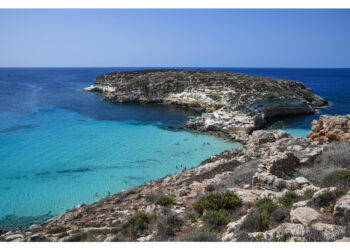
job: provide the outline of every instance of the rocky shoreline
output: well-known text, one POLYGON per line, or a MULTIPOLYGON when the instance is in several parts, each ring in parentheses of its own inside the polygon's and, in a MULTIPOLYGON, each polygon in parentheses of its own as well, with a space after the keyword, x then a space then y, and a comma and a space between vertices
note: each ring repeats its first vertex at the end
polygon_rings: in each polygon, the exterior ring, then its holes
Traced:
POLYGON ((83 90, 101 93, 105 96, 104 100, 119 103, 156 103, 173 104, 203 111, 202 115, 194 119, 190 119, 186 124, 187 128, 202 132, 219 132, 225 134, 229 139, 245 143, 252 131, 262 127, 271 118, 280 116, 310 114, 315 112, 315 108, 325 106, 329 103, 321 97, 315 94, 301 82, 281 79, 256 76, 220 71, 196 70, 148 70, 115 72, 101 75, 96 78, 94 84, 83 90))
POLYGON ((337 134, 319 142, 319 137, 311 136, 307 139, 291 137, 287 132, 280 130, 272 132, 258 130, 253 132, 243 147, 212 156, 196 167, 158 179, 107 197, 88 205, 82 204, 40 225, 32 225, 28 230, 5 231, 0 229, 0 241, 349 241, 350 233, 350 143, 343 140, 350 133, 348 125, 348 116, 321 116, 322 130, 314 128, 319 122, 313 121, 313 132, 327 130, 327 134, 337 134), (332 121, 338 121, 336 127, 332 121))

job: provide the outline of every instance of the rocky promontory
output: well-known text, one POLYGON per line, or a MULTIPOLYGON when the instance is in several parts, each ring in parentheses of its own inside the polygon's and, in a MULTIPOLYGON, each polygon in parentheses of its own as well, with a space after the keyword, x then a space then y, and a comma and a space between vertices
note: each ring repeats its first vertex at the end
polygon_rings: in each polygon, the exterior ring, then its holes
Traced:
POLYGON ((217 131, 223 133, 233 140, 244 142, 248 141, 248 134, 265 124, 268 119, 276 116, 310 114, 315 112, 315 108, 327 105, 327 101, 315 94, 301 82, 281 79, 256 76, 220 71, 163 69, 165 70, 147 70, 116 72, 101 75, 96 78, 94 84, 83 90, 103 93, 107 101, 122 103, 154 103, 175 104, 203 111, 202 115, 194 119, 190 119, 186 124, 188 128, 203 132, 210 131, 217 131))
MULTIPOLYGON (((273 132, 258 130, 252 133, 243 147, 215 155, 204 161, 200 165, 190 169, 184 168, 181 172, 102 198, 91 204, 82 204, 40 225, 32 225, 26 230, 6 231, 0 229, 0 241, 350 241, 350 142, 342 141, 342 137, 337 137, 330 141, 323 141, 291 137, 286 131, 278 130, 273 132)), ((346 117, 328 117, 327 120, 347 121, 346 117)))

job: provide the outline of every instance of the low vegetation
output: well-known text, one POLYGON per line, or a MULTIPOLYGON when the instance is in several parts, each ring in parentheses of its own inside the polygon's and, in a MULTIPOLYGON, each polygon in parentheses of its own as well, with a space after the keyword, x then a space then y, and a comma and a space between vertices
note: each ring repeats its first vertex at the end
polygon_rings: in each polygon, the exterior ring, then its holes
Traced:
POLYGON ((324 194, 321 194, 316 197, 312 199, 313 204, 318 207, 333 207, 336 202, 338 199, 339 198, 344 195, 348 192, 348 190, 343 188, 337 188, 336 190, 332 191, 325 192, 324 194))
POLYGON ((308 189, 304 191, 303 195, 298 195, 296 192, 292 191, 286 192, 283 197, 279 200, 279 202, 283 207, 290 208, 294 205, 293 204, 297 202, 306 200, 311 199, 313 195, 317 190, 313 189, 308 189))
POLYGON ((67 231, 68 230, 67 227, 63 226, 59 226, 49 231, 50 234, 54 234, 63 233, 67 231))
POLYGON ((204 195, 197 201, 192 204, 193 209, 201 215, 202 215, 204 210, 217 210, 215 211, 222 210, 233 210, 240 206, 241 202, 238 196, 234 192, 226 191, 227 192, 219 193, 220 192, 212 193, 208 193, 204 195))
POLYGON ((346 170, 342 169, 343 170, 336 170, 328 174, 322 179, 321 183, 321 187, 332 187, 345 188, 350 189, 350 170, 346 170))
POLYGON ((205 231, 211 231, 216 230, 221 227, 219 226, 224 226, 228 224, 230 222, 231 214, 230 212, 226 210, 221 209, 219 210, 210 210, 205 213, 202 217, 202 219, 204 223, 204 227, 205 231))
POLYGON ((178 214, 173 213, 169 213, 165 215, 159 217, 161 218, 156 218, 158 219, 157 226, 157 239, 158 241, 167 240, 170 238, 175 236, 176 232, 180 231, 182 226, 184 223, 183 219, 182 219, 176 215, 178 214))
POLYGON ((268 198, 264 198, 264 199, 259 200, 256 204, 248 214, 242 225, 242 229, 247 231, 250 232, 260 232, 265 231, 270 228, 269 227, 271 223, 271 216, 274 211, 278 209, 279 206, 272 201, 272 200, 268 198))
POLYGON ((171 207, 175 204, 176 200, 174 195, 163 195, 161 196, 157 199, 156 204, 163 206, 167 206, 171 207))
POLYGON ((191 232, 183 237, 181 240, 181 241, 190 242, 213 242, 218 240, 217 237, 217 233, 205 231, 201 228, 191 232))
POLYGON ((204 230, 209 232, 209 231, 221 229, 220 228, 225 225, 228 224, 231 218, 232 211, 239 207, 241 205, 241 201, 236 193, 228 191, 221 193, 217 192, 213 193, 208 193, 204 195, 198 200, 192 204, 192 208, 200 215, 202 215, 202 220, 204 223, 204 230))
MULTIPOLYGON (((349 173, 345 171, 350 171, 350 143, 344 142, 340 142, 334 141, 329 144, 322 153, 321 155, 316 158, 312 167, 302 167, 297 170, 297 176, 304 176, 314 184, 318 186, 329 186, 337 184, 337 179, 344 180, 349 180, 349 173)), ((338 185, 335 186, 339 187, 338 185)))
POLYGON ((123 232, 127 233, 132 239, 134 239, 138 237, 141 233, 147 229, 149 224, 153 218, 154 217, 150 214, 148 214, 143 211, 141 211, 130 217, 127 222, 123 225, 123 232))

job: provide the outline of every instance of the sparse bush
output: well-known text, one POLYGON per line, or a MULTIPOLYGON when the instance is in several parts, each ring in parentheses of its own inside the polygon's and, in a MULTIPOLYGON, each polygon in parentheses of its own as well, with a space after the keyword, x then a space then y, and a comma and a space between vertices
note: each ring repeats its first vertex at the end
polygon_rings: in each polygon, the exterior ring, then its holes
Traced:
POLYGON ((301 197, 297 195, 297 193, 293 191, 290 191, 284 194, 284 195, 279 201, 280 204, 285 207, 288 208, 292 207, 293 204, 301 200, 301 197))
POLYGON ((214 242, 218 240, 217 238, 217 234, 212 232, 206 232, 202 230, 204 229, 198 229, 188 234, 180 240, 182 241, 189 242, 214 242))
POLYGON ((348 170, 335 170, 324 177, 321 182, 321 187, 333 187, 346 188, 350 188, 350 171, 348 170))
POLYGON ((62 238, 67 236, 70 235, 66 232, 64 232, 60 234, 59 233, 58 238, 62 238))
POLYGON ((223 193, 209 193, 204 195, 197 201, 192 204, 193 209, 199 213, 199 214, 203 214, 204 209, 207 210, 233 210, 242 204, 238 196, 233 192, 227 191, 223 193))
POLYGON ((139 212, 130 217, 127 222, 123 225, 123 230, 128 232, 129 236, 133 239, 136 237, 142 232, 147 229, 148 229, 148 226, 153 217, 151 216, 153 215, 148 214, 143 211, 142 211, 140 212, 139 212))
POLYGON ((78 242, 85 241, 88 237, 88 233, 84 232, 79 232, 75 234, 69 238, 64 241, 68 242, 78 242))
POLYGON ((82 213, 79 213, 79 215, 78 213, 76 217, 75 215, 75 219, 81 219, 83 217, 82 213))
POLYGON ((196 216, 194 216, 196 215, 192 213, 188 215, 187 216, 187 217, 190 221, 191 223, 195 223, 197 220, 196 216))
POLYGON ((205 213, 202 217, 202 219, 205 225, 205 229, 209 231, 215 230, 219 228, 221 226, 227 225, 229 222, 231 217, 231 213, 229 211, 221 209, 222 210, 210 210, 205 213))
POLYGON ((276 232, 273 236, 273 237, 272 241, 277 242, 285 242, 290 238, 290 234, 289 236, 286 232, 284 232, 280 235, 277 235, 276 232))
POLYGON ((306 189, 303 194, 303 200, 308 200, 312 198, 315 192, 317 192, 317 190, 315 189, 308 188, 310 189, 306 189))
POLYGON ((290 211, 290 209, 289 208, 279 207, 277 209, 272 212, 270 217, 272 224, 276 224, 275 225, 279 224, 284 221, 287 216, 289 215, 290 211))
POLYGON ((167 206, 171 207, 175 204, 176 200, 174 195, 163 195, 161 196, 157 199, 156 204, 163 206, 167 206))
POLYGON ((172 213, 167 215, 166 215, 159 220, 157 226, 157 234, 158 240, 165 240, 175 235, 175 232, 180 231, 182 226, 184 223, 183 219, 179 218, 176 214, 172 213))
POLYGON ((304 176, 314 184, 316 185, 320 185, 322 180, 329 174, 337 170, 350 170, 350 143, 346 142, 338 142, 334 141, 329 144, 322 153, 322 154, 315 159, 313 166, 309 167, 304 167, 298 168, 297 172, 297 176, 304 176))
POLYGON ((67 227, 63 226, 59 226, 55 228, 50 230, 49 233, 52 234, 63 233, 67 231, 67 227))
POLYGON ((346 194, 348 190, 346 189, 338 188, 334 191, 329 191, 319 195, 316 197, 312 199, 313 204, 319 207, 326 207, 334 205, 338 198, 346 194))
POLYGON ((267 198, 265 198, 258 201, 255 206, 248 214, 242 225, 242 229, 244 229, 250 232, 257 232, 266 231, 271 223, 271 215, 278 207, 278 205, 274 203, 271 199, 267 198))
POLYGON ((92 222, 94 223, 89 223, 85 226, 90 227, 97 227, 97 228, 101 226, 99 223, 96 223, 92 222))

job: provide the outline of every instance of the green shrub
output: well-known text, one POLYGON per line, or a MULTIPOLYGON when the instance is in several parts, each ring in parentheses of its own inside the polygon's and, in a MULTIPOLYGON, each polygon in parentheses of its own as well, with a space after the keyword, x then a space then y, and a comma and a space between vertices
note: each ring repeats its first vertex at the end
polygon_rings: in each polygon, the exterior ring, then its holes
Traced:
POLYGON ((217 241, 217 234, 212 232, 204 232, 203 229, 200 229, 193 231, 188 234, 181 239, 181 241, 190 242, 212 242, 217 241))
POLYGON ((296 192, 292 191, 286 192, 283 197, 280 198, 279 202, 282 206, 286 208, 290 208, 292 207, 294 203, 301 201, 307 200, 312 198, 313 194, 318 190, 315 189, 306 189, 303 194, 304 195, 299 196, 296 192))
POLYGON ((309 188, 311 189, 306 189, 303 194, 303 200, 308 200, 312 198, 315 192, 318 192, 316 191, 318 190, 314 189, 309 188))
POLYGON ((210 210, 205 213, 202 217, 205 227, 206 230, 211 231, 216 229, 220 227, 221 226, 227 225, 229 222, 231 217, 231 213, 229 211, 221 209, 222 210, 210 210))
POLYGON ((266 231, 269 227, 271 220, 270 218, 272 213, 278 208, 278 205, 274 203, 271 199, 267 198, 265 198, 258 201, 255 206, 248 214, 242 225, 242 229, 244 229, 250 232, 257 232, 266 231))
POLYGON ((203 214, 204 209, 207 210, 233 210, 239 206, 240 206, 241 202, 239 198, 235 193, 228 191, 227 191, 223 193, 209 193, 202 196, 198 201, 194 202, 192 206, 194 210, 198 212, 200 215, 203 214))
POLYGON ((70 235, 66 232, 64 232, 60 234, 59 233, 58 238, 62 238, 67 236, 70 235))
POLYGON ((88 233, 84 232, 80 232, 76 234, 75 234, 69 238, 64 241, 68 242, 78 242, 85 241, 88 237, 88 233))
POLYGON ((190 221, 191 223, 195 223, 197 220, 196 216, 194 216, 196 215, 192 213, 188 215, 187 216, 187 217, 190 221))
POLYGON ((51 234, 63 233, 67 231, 67 227, 61 226, 59 226, 49 231, 50 235, 51 234))
POLYGON ((171 207, 175 204, 176 200, 174 195, 163 195, 161 196, 157 199, 156 204, 158 204, 162 206, 167 206, 171 207))
POLYGON ((293 191, 288 191, 290 192, 286 192, 283 197, 279 200, 279 203, 283 206, 288 208, 292 207, 293 204, 301 200, 301 197, 297 195, 297 193, 293 191))
POLYGON ((148 225, 152 219, 153 218, 152 215, 148 214, 143 211, 141 211, 130 217, 127 222, 123 225, 123 229, 128 231, 127 232, 129 233, 130 237, 135 238, 141 232, 147 229, 148 227, 148 225))
POLYGON ((78 213, 76 217, 75 215, 75 219, 81 219, 83 217, 82 213, 79 213, 79 215, 78 213))
POLYGON ((321 182, 321 187, 333 187, 346 188, 350 188, 350 171, 348 170, 335 170, 324 177, 321 182))
POLYGON ((158 240, 168 240, 169 238, 170 237, 175 236, 175 232, 176 232, 180 231, 182 226, 184 223, 184 221, 174 213, 172 213, 167 215, 160 217, 162 218, 158 221, 157 228, 157 236, 158 240))
POLYGON ((332 204, 330 203, 333 203, 334 205, 338 198, 344 195, 348 192, 348 190, 343 188, 338 188, 334 191, 329 191, 323 194, 319 195, 315 198, 312 200, 313 204, 319 207, 326 207, 332 204))
POLYGON ((272 239, 272 241, 277 242, 285 242, 291 237, 285 232, 284 232, 278 236, 275 232, 272 239))

